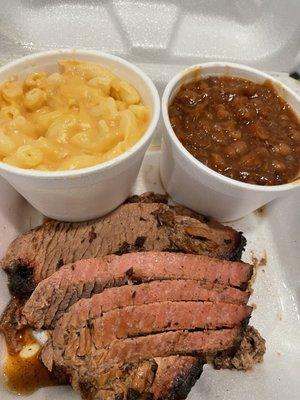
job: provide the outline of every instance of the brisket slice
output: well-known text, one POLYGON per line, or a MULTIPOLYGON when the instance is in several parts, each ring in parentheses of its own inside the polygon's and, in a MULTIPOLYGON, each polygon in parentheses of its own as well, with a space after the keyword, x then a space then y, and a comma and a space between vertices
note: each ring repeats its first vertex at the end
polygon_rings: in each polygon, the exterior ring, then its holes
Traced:
MULTIPOLYGON (((134 364, 127 364, 120 366, 116 366, 105 373, 101 375, 101 379, 97 379, 89 382, 89 386, 94 396, 90 399, 115 400, 116 395, 125 400, 135 399, 176 400, 181 400, 186 398, 191 388, 199 378, 201 374, 203 366, 203 361, 200 357, 176 356, 169 356, 171 357, 157 358, 134 364)), ((265 341, 256 329, 251 326, 247 326, 241 342, 236 351, 231 354, 221 354, 213 358, 214 367, 218 369, 223 368, 246 370, 252 369, 255 364, 262 362, 263 356, 266 350, 265 341)), ((80 382, 79 389, 86 387, 87 382, 80 382)), ((81 391, 83 397, 86 398, 84 392, 81 391)))
POLYGON ((31 293, 37 283, 51 275, 63 265, 82 259, 98 257, 113 253, 120 254, 136 251, 171 251, 204 254, 230 260, 239 260, 245 241, 241 234, 230 228, 208 219, 182 207, 174 207, 161 203, 142 203, 125 203, 108 215, 97 220, 79 223, 69 223, 54 221, 50 221, 20 236, 10 245, 1 265, 9 276, 9 287, 12 294, 21 297, 26 297, 31 293))
MULTIPOLYGON (((209 304, 213 306, 216 310, 214 317, 221 311, 216 307, 219 303, 224 308, 228 302, 236 306, 246 304, 249 294, 232 288, 226 288, 221 291, 220 287, 214 288, 210 290, 199 285, 198 281, 187 281, 179 280, 177 281, 157 281, 134 286, 123 286, 116 288, 107 289, 103 292, 88 299, 83 299, 74 304, 60 319, 55 326, 52 336, 56 346, 62 348, 66 345, 66 341, 69 340, 70 335, 79 334, 82 328, 89 326, 96 330, 97 322, 97 318, 102 317, 104 313, 115 310, 117 311, 128 310, 134 306, 139 306, 153 303, 166 302, 185 302, 204 300, 210 300, 209 304), (241 295, 238 304, 235 304, 236 297, 231 301, 233 296, 225 296, 225 294, 232 291, 237 296, 241 295), (218 303, 211 303, 215 301, 218 303)), ((249 307, 238 308, 234 309, 229 307, 229 311, 246 313, 241 319, 245 318, 250 311, 249 307)), ((119 314, 115 313, 116 318, 128 323, 129 319, 119 314)), ((236 318, 238 315, 229 315, 229 318, 236 318)), ((195 316, 199 319, 200 315, 195 316)), ((193 307, 191 303, 189 307, 193 307)))
POLYGON ((157 366, 155 377, 151 387, 150 392, 153 395, 154 399, 161 400, 181 400, 186 398, 191 389, 199 378, 203 369, 204 361, 201 357, 181 356, 172 356, 168 357, 155 359, 157 366))
POLYGON ((215 354, 222 351, 227 351, 237 346, 242 337, 243 327, 234 327, 236 328, 192 332, 184 330, 171 331, 144 336, 115 340, 106 348, 101 347, 97 348, 88 334, 89 330, 84 330, 80 336, 76 336, 68 345, 63 352, 55 347, 50 339, 42 351, 41 356, 43 362, 50 371, 55 367, 63 368, 69 373, 73 375, 76 373, 80 377, 90 376, 94 373, 99 374, 99 369, 111 367, 115 364, 133 363, 157 357, 167 357, 173 355, 192 355, 205 356, 215 354))
POLYGON ((75 383, 73 378, 73 384, 80 392, 83 398, 89 400, 116 400, 114 399, 141 400, 181 400, 186 398, 191 388, 199 378, 203 369, 204 360, 199 357, 183 356, 169 356, 169 357, 150 359, 138 363, 130 364, 115 365, 107 370, 103 370, 96 375, 95 379, 83 380, 75 383))
POLYGON ((131 306, 120 309, 110 311, 93 321, 90 328, 84 328, 90 330, 90 335, 96 347, 105 347, 110 344, 113 340, 118 339, 138 336, 165 331, 203 329, 231 328, 240 325, 243 321, 248 320, 251 313, 251 307, 225 303, 199 302, 161 302, 138 306, 131 306))
MULTIPOLYGON (((243 327, 247 322, 251 308, 243 305, 218 302, 163 302, 145 305, 125 307, 104 313, 101 317, 93 321, 87 320, 85 325, 68 335, 63 325, 59 331, 60 321, 57 326, 57 334, 53 334, 52 340, 47 345, 43 352, 42 358, 48 368, 53 368, 65 369, 72 377, 71 381, 74 388, 83 391, 88 389, 94 393, 91 399, 102 398, 113 398, 120 390, 126 393, 126 397, 120 397, 129 399, 132 394, 132 390, 136 391, 136 379, 140 382, 141 367, 144 371, 144 364, 139 364, 145 360, 173 355, 205 355, 231 349, 240 340, 243 327), (103 370, 114 368, 116 363, 121 364, 136 363, 130 373, 125 373, 122 369, 108 385, 98 379, 103 380, 103 370), (221 326, 235 327, 239 328, 206 331, 202 332, 190 332, 182 329, 216 328, 221 326), (155 333, 161 330, 173 329, 173 332, 155 333), (136 336, 129 341, 128 336, 136 336), (235 332, 233 341, 231 332, 235 332), (174 332, 174 336, 166 335, 174 332), (148 334, 148 336, 138 336, 148 334)), ((200 359, 191 358, 186 360, 188 365, 182 370, 199 371, 200 359)), ((174 358, 173 371, 179 376, 186 359, 174 358)), ((145 368, 148 372, 142 381, 152 382, 152 370, 145 368)), ((166 381, 172 386, 174 380, 168 379, 168 370, 162 370, 166 374, 166 381)), ((142 392, 153 393, 148 387, 142 392)), ((69 313, 74 309, 80 309, 76 304, 69 313)), ((120 291, 124 288, 118 288, 114 291, 120 291)), ((158 396, 158 387, 154 393, 158 396)), ((163 368, 167 366, 162 362, 163 368)))
POLYGON ((162 252, 128 253, 120 256, 114 255, 97 259, 81 260, 69 265, 65 266, 48 278, 42 281, 37 287, 25 305, 23 312, 24 317, 23 324, 29 324, 37 328, 52 326, 70 306, 80 299, 89 297, 93 294, 102 292, 106 288, 123 285, 132 282, 144 282, 156 280, 167 280, 172 279, 195 280, 205 283, 216 283, 227 286, 245 288, 253 272, 252 266, 242 262, 233 262, 211 258, 207 256, 162 252))
POLYGON ((83 398, 89 400, 111 400, 120 399, 135 400, 139 399, 144 400, 181 400, 186 398, 191 388, 199 378, 203 369, 204 360, 199 357, 183 356, 170 356, 168 357, 152 359, 143 361, 139 363, 116 365, 106 371, 102 371, 94 379, 82 380, 73 384, 80 392, 83 398))
MULTIPOLYGON (((215 284, 201 285, 199 282, 191 280, 177 280, 167 281, 155 281, 138 285, 130 285, 106 289, 101 293, 95 295, 88 299, 82 299, 70 307, 69 311, 64 314, 56 324, 53 333, 53 339, 59 341, 64 340, 73 331, 77 331, 86 326, 87 320, 90 325, 93 320, 101 316, 105 312, 124 307, 133 306, 169 301, 201 301, 222 302, 236 304, 246 304, 250 293, 241 291, 237 289, 229 287, 225 287, 215 284)), ((27 315, 27 321, 33 321, 35 313, 33 308, 31 313, 27 315)))
MULTIPOLYGON (((161 302, 138 306, 131 306, 120 309, 109 311, 86 326, 78 331, 73 331, 66 339, 64 331, 59 332, 65 342, 61 348, 64 353, 66 347, 75 340, 79 340, 78 356, 84 356, 92 349, 88 346, 99 348, 109 346, 114 340, 119 339, 138 336, 166 331, 183 330, 230 328, 241 325, 244 321, 248 321, 251 313, 251 307, 225 303, 197 302, 161 302)), ((57 341, 53 340, 55 347, 57 347, 57 341)))
POLYGON ((23 344, 22 335, 18 330, 19 326, 19 322, 21 318, 21 312, 24 302, 17 298, 12 298, 7 306, 4 311, 0 319, 0 332, 4 335, 7 348, 9 353, 12 354, 21 350, 23 344))
MULTIPOLYGON (((115 341, 110 345, 109 349, 95 349, 94 354, 87 356, 92 360, 92 366, 94 360, 97 365, 106 364, 110 365, 115 363, 134 362, 155 357, 164 357, 172 355, 201 355, 214 354, 221 351, 228 350, 236 345, 241 338, 241 328, 226 329, 194 332, 182 331, 167 332, 115 341)), ((66 350, 66 357, 69 355, 66 350)))

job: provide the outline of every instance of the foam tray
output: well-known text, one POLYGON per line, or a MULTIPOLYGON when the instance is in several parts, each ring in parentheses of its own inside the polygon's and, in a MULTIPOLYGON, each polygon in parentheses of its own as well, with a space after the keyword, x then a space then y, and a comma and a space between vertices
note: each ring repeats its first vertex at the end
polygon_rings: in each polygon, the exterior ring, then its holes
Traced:
MULTIPOLYGON (((291 70, 300 42, 300 3, 296 0, 283 1, 243 0, 180 1, 172 0, 145 1, 47 0, 12 0, 1 3, 0 20, 0 64, 27 54, 41 50, 67 47, 97 49, 119 55, 139 65, 154 81, 161 93, 169 79, 183 67, 200 62, 214 60, 225 60, 245 63, 269 71, 300 94, 300 85, 285 73, 291 70)), ((300 249, 300 193, 287 198, 275 201, 261 210, 231 224, 235 228, 243 231, 248 241, 247 249, 243 256, 244 261, 266 258, 266 265, 258 267, 254 290, 249 303, 257 304, 251 322, 266 339, 267 349, 264 362, 247 373, 232 371, 216 371, 206 365, 203 374, 190 393, 188 400, 280 400, 298 400, 300 396, 300 274, 299 269, 300 249)), ((0 179, 0 258, 4 253, 9 243, 18 235, 42 222, 42 216, 26 203, 4 180, 0 179)), ((158 169, 160 135, 163 128, 160 122, 152 147, 147 153, 134 190, 135 194, 150 190, 162 192, 158 169)), ((51 387, 41 389, 25 398, 29 400, 45 400, 54 399, 67 400, 80 398, 69 387, 51 387)), ((9 299, 5 274, 0 270, 0 313, 9 299)), ((16 396, 7 392, 0 380, 0 400, 14 400, 16 396)), ((0 354, 2 361, 4 354, 4 340, 0 344, 0 354)))

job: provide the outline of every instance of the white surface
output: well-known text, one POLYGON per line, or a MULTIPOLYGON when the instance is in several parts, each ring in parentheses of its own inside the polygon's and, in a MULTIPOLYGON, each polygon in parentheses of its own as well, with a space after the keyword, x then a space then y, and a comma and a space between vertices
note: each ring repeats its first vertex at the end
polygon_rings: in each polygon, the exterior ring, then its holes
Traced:
MULTIPOLYGON (((300 46, 300 2, 296 0, 134 0, 101 1, 93 0, 14 0, 6 1, 2 0, 0 16, 0 64, 37 51, 68 47, 82 47, 114 53, 138 64, 154 81, 161 94, 167 82, 184 67, 200 62, 220 60, 234 61, 277 72, 273 74, 295 89, 300 89, 300 85, 277 71, 289 71, 300 46)), ((251 259, 252 250, 258 257, 267 251, 268 265, 259 269, 253 299, 257 307, 253 314, 252 322, 261 332, 267 340, 267 351, 264 363, 256 367, 253 372, 215 371, 206 366, 202 376, 191 392, 188 400, 298 400, 300 396, 300 354, 299 331, 300 284, 299 261, 300 216, 299 211, 300 196, 293 196, 268 206, 262 217, 254 214, 234 223, 235 227, 244 231, 248 244, 244 259, 251 259)), ((40 222, 41 218, 16 192, 0 179, 0 257, 12 238, 40 222)), ((161 187, 158 178, 158 155, 151 154, 145 160, 136 188, 140 192, 146 189, 159 191, 161 187)), ((71 400, 80 398, 71 389, 61 388, 42 389, 21 400, 71 400)), ((0 309, 2 310, 8 300, 5 274, 1 272, 0 289, 0 309)), ((6 391, 0 383, 0 400, 15 400, 19 398, 6 391)), ((156 134, 158 140, 163 130, 162 120, 156 134)))
POLYGON ((124 153, 104 163, 80 170, 68 171, 55 171, 47 172, 23 169, 0 162, 0 175, 4 178, 37 209, 45 215, 55 219, 69 221, 82 221, 98 217, 106 214, 122 203, 128 196, 139 171, 144 155, 153 137, 160 113, 160 100, 156 88, 150 78, 134 65, 118 57, 95 51, 54 50, 54 51, 39 53, 19 59, 0 68, 0 83, 12 76, 16 76, 21 80, 30 73, 38 71, 56 72, 58 67, 57 62, 63 58, 68 58, 91 61, 99 64, 107 68, 134 86, 138 91, 144 104, 148 106, 151 111, 151 118, 147 129, 139 141, 131 148, 124 153))
POLYGON ((179 141, 171 126, 168 109, 174 98, 182 85, 200 77, 227 75, 262 83, 267 80, 271 81, 278 92, 300 117, 300 97, 281 82, 267 74, 253 68, 235 63, 213 62, 194 65, 174 76, 167 85, 162 98, 162 115, 165 126, 162 143, 160 166, 161 177, 164 187, 173 200, 196 211, 213 217, 222 221, 232 221, 243 217, 251 212, 277 198, 286 196, 297 190, 300 195, 300 180, 288 184, 273 186, 262 186, 244 183, 231 179, 216 172, 194 158, 179 141))
MULTIPOLYGON (((278 400, 298 400, 300 391, 299 373, 300 369, 300 343, 299 339, 300 319, 299 309, 300 300, 299 258, 300 234, 299 213, 294 213, 299 203, 297 197, 290 197, 289 199, 281 200, 266 208, 262 214, 254 213, 231 225, 235 228, 243 231, 248 241, 246 251, 243 256, 244 260, 251 261, 253 253, 258 258, 267 255, 267 265, 259 267, 253 293, 249 302, 257 305, 250 322, 262 333, 266 340, 267 350, 264 362, 256 366, 254 370, 246 373, 234 371, 216 371, 206 366, 202 375, 187 400, 278 400)), ((5 239, 1 241, 0 258, 4 253, 6 246, 19 233, 40 221, 40 215, 33 210, 7 185, 1 185, 0 210, 0 237, 5 239)), ((158 175, 159 151, 152 151, 147 154, 133 192, 140 193, 149 190, 163 192, 158 175)), ((80 398, 67 387, 53 388, 41 389, 25 399, 32 400, 48 400, 53 399, 68 400, 80 398)), ((5 275, 1 270, 0 291, 0 312, 8 300, 5 275)), ((0 400, 17 400, 16 396, 8 393, 0 382, 0 400)))

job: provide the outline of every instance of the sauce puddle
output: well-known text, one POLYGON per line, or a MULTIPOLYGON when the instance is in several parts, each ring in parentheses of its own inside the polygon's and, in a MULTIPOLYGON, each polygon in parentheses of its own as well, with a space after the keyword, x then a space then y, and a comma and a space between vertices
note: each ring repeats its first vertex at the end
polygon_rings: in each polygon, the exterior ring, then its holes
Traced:
POLYGON ((50 373, 40 360, 39 358, 42 347, 29 331, 25 331, 21 333, 22 348, 21 352, 16 353, 8 352, 4 361, 3 370, 4 379, 7 389, 12 392, 19 395, 27 395, 32 393, 38 389, 44 387, 58 385, 57 381, 50 373), (26 346, 27 351, 31 351, 36 348, 37 344, 40 347, 38 351, 30 357, 24 359, 24 347, 26 346))

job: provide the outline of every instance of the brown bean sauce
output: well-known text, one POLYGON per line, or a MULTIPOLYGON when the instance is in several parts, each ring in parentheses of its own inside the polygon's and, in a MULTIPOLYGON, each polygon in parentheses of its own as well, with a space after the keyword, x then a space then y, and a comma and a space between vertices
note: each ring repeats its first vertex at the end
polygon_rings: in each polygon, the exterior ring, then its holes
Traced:
MULTIPOLYGON (((28 359, 21 358, 19 353, 8 352, 4 362, 3 369, 4 381, 8 390, 16 394, 21 395, 29 394, 42 387, 57 385, 58 383, 54 377, 50 373, 40 360, 39 353, 28 359)), ((35 339, 29 331, 24 331, 20 337, 22 338, 22 346, 28 345, 36 343, 35 339)))
POLYGON ((267 81, 263 84, 258 84, 243 79, 224 76, 222 77, 209 77, 183 85, 178 92, 169 108, 169 113, 171 124, 179 140, 192 155, 207 166, 228 177, 244 182, 261 185, 277 185, 291 182, 299 177, 300 155, 300 123, 290 106, 278 95, 271 82, 267 81))

